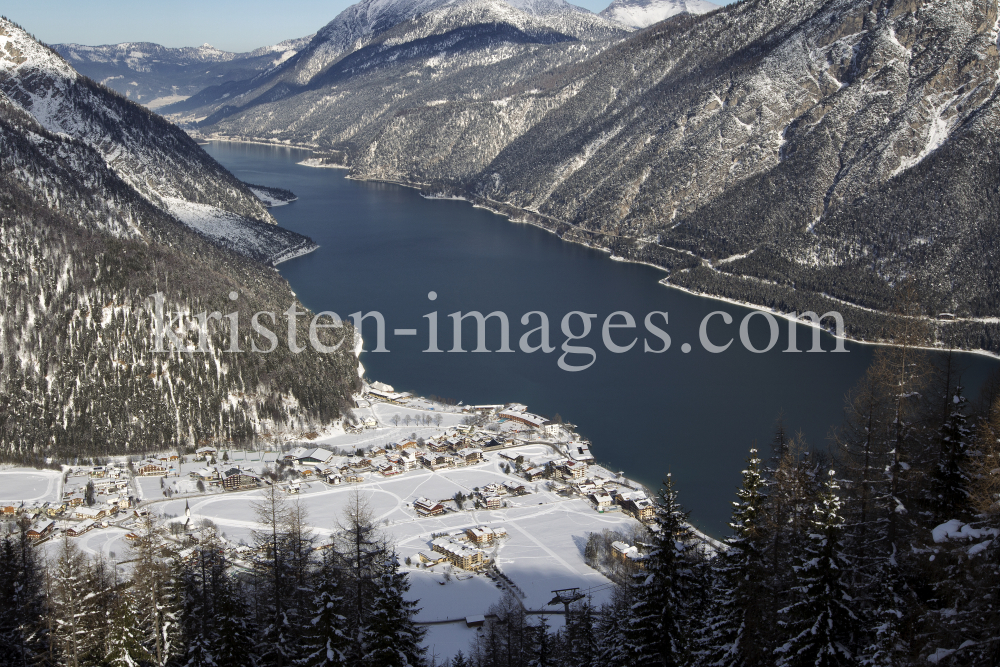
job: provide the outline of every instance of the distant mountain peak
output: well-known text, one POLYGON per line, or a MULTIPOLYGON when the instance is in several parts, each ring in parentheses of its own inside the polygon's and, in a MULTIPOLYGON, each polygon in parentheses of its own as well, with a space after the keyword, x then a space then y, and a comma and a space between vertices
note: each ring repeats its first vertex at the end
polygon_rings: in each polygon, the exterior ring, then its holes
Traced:
POLYGON ((599 15, 610 20, 616 21, 635 28, 644 28, 681 13, 698 14, 708 13, 721 6, 705 0, 615 0, 605 9, 599 15))

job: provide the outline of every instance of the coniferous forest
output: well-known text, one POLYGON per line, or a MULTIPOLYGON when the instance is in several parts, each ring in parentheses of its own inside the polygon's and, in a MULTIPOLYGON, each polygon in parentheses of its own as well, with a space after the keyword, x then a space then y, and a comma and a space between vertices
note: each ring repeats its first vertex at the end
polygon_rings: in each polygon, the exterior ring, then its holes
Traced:
POLYGON ((244 562, 228 562, 212 525, 202 527, 196 544, 181 546, 153 516, 145 518, 124 567, 86 558, 68 538, 47 561, 26 537, 27 524, 0 544, 0 664, 15 666, 325 666, 330 665, 491 667, 901 665, 1000 665, 1000 377, 985 385, 975 405, 968 400, 959 369, 948 359, 936 366, 908 342, 921 334, 917 321, 894 334, 900 346, 883 349, 845 402, 843 422, 827 446, 813 448, 778 422, 772 443, 751 447, 733 505, 731 533, 723 543, 708 543, 691 528, 669 475, 659 493, 654 519, 632 536, 642 548, 639 560, 609 569, 600 552, 609 535, 590 534, 586 557, 615 581, 613 596, 602 606, 586 598, 571 605, 564 625, 524 607, 510 594, 492 607, 468 650, 454 656, 430 655, 419 646, 424 631, 414 619, 420 605, 408 595, 407 574, 358 493, 354 495, 329 540, 310 532, 305 510, 271 485, 255 502, 257 525, 244 562))

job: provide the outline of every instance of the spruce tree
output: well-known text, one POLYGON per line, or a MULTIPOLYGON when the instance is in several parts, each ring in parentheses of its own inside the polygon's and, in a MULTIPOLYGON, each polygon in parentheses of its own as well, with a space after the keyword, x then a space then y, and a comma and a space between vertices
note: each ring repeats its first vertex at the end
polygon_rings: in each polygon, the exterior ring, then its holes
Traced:
POLYGON ((38 663, 45 652, 48 644, 43 617, 45 612, 44 575, 32 542, 26 535, 29 525, 26 521, 21 523, 19 535, 5 537, 0 543, 0 655, 13 667, 25 667, 38 663))
POLYGON ((723 667, 748 667, 769 666, 773 661, 772 650, 766 639, 771 630, 766 625, 767 614, 766 567, 764 551, 766 541, 764 507, 766 500, 765 483, 762 477, 761 462, 755 449, 751 449, 746 468, 742 473, 743 481, 735 502, 731 527, 734 533, 726 542, 727 549, 716 558, 714 576, 717 582, 713 613, 709 616, 706 637, 709 653, 707 664, 723 667))
POLYGON ((967 412, 968 404, 961 387, 957 385, 946 403, 948 410, 939 433, 939 449, 933 475, 932 491, 936 522, 942 522, 956 518, 968 518, 969 506, 968 450, 972 433, 967 412))
POLYGON ((344 614, 344 601, 342 593, 342 563, 335 549, 331 546, 324 550, 323 560, 315 577, 314 589, 303 631, 302 648, 303 657, 297 662, 304 667, 333 667, 347 665, 347 623, 344 614))
POLYGON ((857 618, 851 607, 852 599, 848 591, 847 574, 852 566, 843 549, 842 538, 844 521, 840 513, 841 502, 837 492, 839 487, 830 469, 812 520, 807 543, 796 567, 796 601, 780 611, 784 619, 781 624, 786 631, 787 641, 776 650, 778 667, 794 667, 798 666, 825 667, 844 666, 857 664, 850 648, 855 641, 857 618))
POLYGON ((423 654, 427 650, 419 645, 426 631, 414 623, 413 617, 418 613, 417 602, 404 599, 410 587, 406 574, 399 571, 398 559, 394 553, 390 553, 388 558, 381 565, 381 573, 376 580, 373 597, 370 601, 371 610, 362 632, 363 663, 364 667, 419 667, 424 665, 423 654))
POLYGON ((608 667, 624 667, 629 664, 628 650, 626 636, 632 603, 632 588, 625 586, 616 586, 612 595, 612 600, 603 607, 603 612, 597 625, 598 643, 597 658, 598 664, 608 667))
POLYGON ((119 591, 111 598, 108 619, 109 631, 102 663, 108 667, 136 667, 147 664, 150 660, 134 609, 134 601, 123 591, 119 591))
POLYGON ((653 666, 675 667, 686 663, 688 655, 689 612, 695 593, 692 559, 688 552, 693 549, 695 539, 687 520, 687 514, 679 505, 672 477, 668 474, 655 505, 650 549, 643 559, 644 570, 635 575, 633 598, 626 635, 630 663, 638 667, 653 666))

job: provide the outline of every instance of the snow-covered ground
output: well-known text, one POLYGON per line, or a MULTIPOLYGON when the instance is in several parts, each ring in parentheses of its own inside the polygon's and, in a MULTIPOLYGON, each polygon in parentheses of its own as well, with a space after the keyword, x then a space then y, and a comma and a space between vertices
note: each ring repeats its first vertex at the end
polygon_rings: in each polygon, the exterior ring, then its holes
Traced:
POLYGON ((61 496, 62 475, 61 471, 14 468, 0 470, 0 503, 5 504, 22 503, 41 503, 58 501, 61 496))
POLYGON ((636 28, 644 28, 681 13, 702 14, 718 9, 719 5, 703 0, 616 0, 600 13, 601 16, 636 28))
MULTIPOLYGON (((330 486, 318 481, 303 483, 301 494, 288 496, 289 502, 299 501, 308 511, 308 524, 318 539, 325 540, 338 529, 338 524, 355 491, 360 493, 384 531, 392 537, 401 559, 417 563, 416 553, 430 551, 431 535, 483 525, 505 528, 509 537, 484 551, 524 593, 523 604, 529 610, 554 610, 548 606, 554 589, 578 587, 591 594, 595 603, 603 603, 611 593, 608 579, 585 564, 584 549, 589 532, 622 528, 635 521, 623 513, 599 513, 583 498, 568 499, 547 490, 547 482, 527 483, 528 495, 506 497, 506 507, 497 510, 451 511, 432 517, 421 517, 412 509, 412 501, 419 496, 446 502, 459 491, 465 494, 492 482, 515 481, 523 484, 525 480, 505 474, 500 467, 502 459, 494 454, 487 462, 465 468, 434 471, 422 469, 387 478, 372 475, 362 484, 330 486)), ((420 621, 438 621, 485 613, 502 592, 482 574, 460 581, 456 575, 467 576, 462 570, 439 566, 428 570, 412 567, 413 597, 421 600, 420 621), (443 574, 450 569, 450 582, 443 574)), ((189 501, 192 519, 210 518, 229 541, 249 541, 256 524, 252 504, 262 494, 260 490, 157 502, 155 511, 183 520, 185 503, 189 501)), ((458 626, 432 626, 427 643, 446 644, 448 656, 466 647, 474 632, 458 626)), ((541 444, 518 449, 536 458, 549 449, 541 444)))
POLYGON ((275 264, 314 251, 318 246, 308 238, 281 227, 249 219, 209 205, 192 202, 177 198, 163 197, 164 201, 171 215, 215 242, 247 255, 275 264))

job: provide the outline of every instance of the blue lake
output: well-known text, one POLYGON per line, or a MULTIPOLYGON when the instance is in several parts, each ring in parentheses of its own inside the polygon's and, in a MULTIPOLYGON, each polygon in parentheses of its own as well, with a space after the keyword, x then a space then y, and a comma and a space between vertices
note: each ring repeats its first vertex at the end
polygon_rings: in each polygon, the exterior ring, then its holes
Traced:
MULTIPOLYGON (((266 146, 215 142, 205 149, 244 181, 293 190, 299 201, 271 210, 281 225, 315 239, 321 249, 278 266, 300 299, 312 311, 333 311, 344 317, 359 311, 378 311, 385 317, 387 353, 365 352, 361 358, 369 378, 385 381, 400 391, 454 398, 469 404, 520 402, 551 418, 558 414, 593 442, 596 459, 655 489, 670 471, 694 523, 714 536, 724 536, 744 460, 755 441, 766 455, 780 413, 788 431, 800 431, 814 450, 827 450, 829 435, 842 419, 845 394, 858 382, 873 358, 874 347, 847 342, 847 353, 788 354, 788 322, 779 318, 780 339, 770 352, 755 355, 740 344, 739 325, 750 309, 669 289, 657 282, 666 274, 656 268, 613 261, 607 254, 561 240, 541 228, 520 224, 460 201, 429 200, 403 186, 347 180, 343 170, 298 166, 308 152, 266 146), (429 320, 423 315, 438 312, 438 349, 452 349, 452 313, 503 311, 510 321, 510 353, 427 353, 429 320), (589 336, 569 344, 593 348, 597 358, 587 370, 569 373, 557 366, 565 340, 560 321, 573 310, 594 315, 589 336), (539 325, 538 315, 522 326, 521 316, 534 310, 548 314, 552 353, 520 351, 520 336, 539 325), (602 324, 616 310, 632 314, 637 328, 609 330, 613 344, 623 346, 637 339, 630 352, 613 353, 603 344, 602 324), (719 315, 711 319, 708 331, 714 345, 735 339, 726 353, 709 354, 699 342, 699 325, 713 311, 726 311, 734 320, 727 326, 719 315), (667 311, 669 324, 656 314, 651 322, 671 336, 670 348, 661 354, 644 352, 644 341, 658 351, 664 342, 643 324, 646 314, 667 311), (395 329, 417 329, 415 336, 394 335, 395 329)), ((972 395, 1000 362, 982 355, 960 354, 964 384, 972 395)), ((759 349, 766 347, 771 330, 763 316, 750 320, 750 341, 759 349)), ((463 349, 476 349, 476 323, 464 321, 463 349)), ((496 319, 488 321, 487 349, 500 348, 499 326, 496 319)), ((810 349, 813 329, 797 327, 798 349, 810 349)), ((375 322, 369 318, 363 329, 367 350, 375 348, 375 322)), ((570 365, 586 365, 592 356, 572 353, 564 359, 570 365)), ((580 335, 584 322, 575 315, 569 331, 580 335)), ((822 347, 832 351, 836 341, 824 333, 822 347)))

